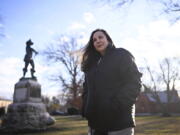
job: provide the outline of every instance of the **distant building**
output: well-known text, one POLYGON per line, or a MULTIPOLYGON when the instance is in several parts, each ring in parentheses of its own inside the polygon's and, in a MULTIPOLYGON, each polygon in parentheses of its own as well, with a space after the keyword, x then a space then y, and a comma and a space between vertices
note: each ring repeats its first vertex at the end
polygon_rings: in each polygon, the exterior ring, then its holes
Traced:
POLYGON ((0 98, 0 109, 2 107, 6 107, 13 102, 11 101, 13 100, 4 99, 0 98))
MULTIPOLYGON (((156 100, 153 96, 152 93, 148 92, 142 92, 139 97, 136 103, 136 113, 159 113, 161 109, 158 104, 156 100)), ((170 98, 171 96, 170 101, 168 111, 174 113, 180 113, 180 96, 179 98, 177 90, 171 90, 170 93, 170 98)), ((158 91, 157 94, 162 104, 166 104, 168 103, 167 92, 168 91, 158 91)))

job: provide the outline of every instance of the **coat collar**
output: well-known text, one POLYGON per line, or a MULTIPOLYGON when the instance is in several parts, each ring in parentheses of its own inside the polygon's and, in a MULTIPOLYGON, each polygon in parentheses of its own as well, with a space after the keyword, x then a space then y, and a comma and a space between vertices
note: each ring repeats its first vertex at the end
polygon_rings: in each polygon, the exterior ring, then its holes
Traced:
POLYGON ((108 45, 106 49, 105 54, 102 56, 101 54, 101 57, 105 57, 104 56, 108 55, 111 51, 115 49, 115 47, 113 45, 109 44, 108 45))

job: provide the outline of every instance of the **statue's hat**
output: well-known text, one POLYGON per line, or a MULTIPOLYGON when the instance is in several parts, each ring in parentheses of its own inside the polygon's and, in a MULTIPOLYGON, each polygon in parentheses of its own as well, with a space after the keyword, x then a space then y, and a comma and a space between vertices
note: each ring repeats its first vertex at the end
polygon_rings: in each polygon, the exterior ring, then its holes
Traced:
POLYGON ((26 43, 27 45, 31 45, 34 44, 31 40, 30 38, 26 43))

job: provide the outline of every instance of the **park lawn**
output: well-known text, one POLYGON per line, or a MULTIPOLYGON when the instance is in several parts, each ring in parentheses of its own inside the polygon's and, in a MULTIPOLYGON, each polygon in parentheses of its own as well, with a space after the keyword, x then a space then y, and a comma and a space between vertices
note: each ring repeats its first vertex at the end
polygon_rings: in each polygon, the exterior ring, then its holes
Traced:
POLYGON ((180 135, 180 116, 165 117, 157 116, 147 116, 145 117, 136 117, 137 125, 135 131, 136 135, 180 135))
MULTIPOLYGON (((136 123, 137 125, 135 129, 135 135, 180 135, 180 116, 167 117, 153 116, 140 116, 136 117, 136 123)), ((50 127, 45 131, 30 133, 18 133, 18 135, 87 135, 88 126, 87 125, 87 121, 79 116, 57 116, 56 119, 56 124, 50 127)))
MULTIPOLYGON (((87 135, 88 126, 87 125, 87 121, 80 116, 56 116, 55 119, 56 119, 56 123, 48 128, 47 130, 41 131, 36 131, 36 132, 34 131, 30 133, 15 133, 13 134, 3 133, 3 135, 87 135)), ((0 134, 1 135, 1 132, 0 134)))

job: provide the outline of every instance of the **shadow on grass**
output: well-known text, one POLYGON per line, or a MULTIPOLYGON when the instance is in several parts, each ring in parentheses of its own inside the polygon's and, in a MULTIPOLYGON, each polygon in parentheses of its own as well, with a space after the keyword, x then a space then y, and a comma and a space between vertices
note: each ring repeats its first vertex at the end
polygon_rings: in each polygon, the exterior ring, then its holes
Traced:
POLYGON ((32 134, 33 135, 34 134, 38 134, 42 133, 40 134, 47 133, 45 134, 56 132, 60 132, 72 130, 74 129, 71 127, 60 127, 62 128, 54 127, 49 127, 49 128, 42 130, 29 130, 15 131, 11 132, 13 131, 6 131, 2 129, 0 129, 0 135, 17 135, 32 134))
POLYGON ((78 115, 69 115, 71 116, 66 116, 62 117, 64 116, 56 117, 55 118, 58 122, 59 120, 64 121, 62 120, 69 121, 81 121, 85 120, 85 119, 78 115))

